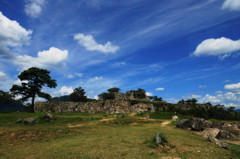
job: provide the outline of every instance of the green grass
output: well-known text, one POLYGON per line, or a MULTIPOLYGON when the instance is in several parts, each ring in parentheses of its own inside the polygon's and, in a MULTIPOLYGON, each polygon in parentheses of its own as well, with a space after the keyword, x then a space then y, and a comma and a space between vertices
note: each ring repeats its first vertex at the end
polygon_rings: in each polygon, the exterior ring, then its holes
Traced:
MULTIPOLYGON (((146 159, 166 157, 192 158, 196 159, 201 158, 211 158, 215 159, 222 158, 235 158, 239 157, 240 150, 239 145, 230 144, 229 150, 223 149, 209 142, 205 139, 201 137, 184 130, 178 129, 170 125, 162 127, 161 122, 165 121, 162 119, 144 119, 140 116, 115 118, 110 115, 104 121, 100 120, 104 118, 103 113, 99 113, 92 115, 85 113, 72 113, 54 114, 57 118, 57 120, 50 123, 42 121, 37 124, 33 125, 16 124, 15 122, 18 118, 25 117, 23 118, 32 117, 38 118, 44 114, 42 113, 36 113, 32 114, 28 113, 0 113, 0 158, 8 159, 35 158, 43 159, 48 158, 68 159, 77 158, 89 159, 104 158, 130 158, 146 158, 146 159), (162 146, 154 145, 154 139, 157 132, 163 133, 167 140, 167 146, 162 146), (70 124, 76 127, 68 127, 69 124, 70 124)), ((160 114, 162 115, 166 117, 168 114, 160 114)))

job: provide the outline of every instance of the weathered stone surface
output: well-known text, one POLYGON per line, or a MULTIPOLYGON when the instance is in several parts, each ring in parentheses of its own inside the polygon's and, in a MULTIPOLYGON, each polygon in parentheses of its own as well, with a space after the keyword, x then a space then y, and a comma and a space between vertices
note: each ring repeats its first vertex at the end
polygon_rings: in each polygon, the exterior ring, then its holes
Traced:
POLYGON ((223 122, 213 122, 211 127, 213 128, 217 128, 222 129, 224 124, 223 122))
POLYGON ((202 136, 206 138, 211 137, 217 138, 219 136, 220 130, 217 128, 209 128, 205 129, 202 133, 202 136))
POLYGON ((222 139, 230 139, 234 140, 236 139, 240 139, 240 130, 238 126, 238 123, 230 123, 216 122, 212 122, 197 118, 193 118, 195 119, 184 119, 179 122, 176 126, 176 127, 186 129, 196 130, 199 131, 204 130, 203 132, 203 136, 206 137, 210 136, 207 134, 212 133, 212 137, 213 136, 222 139), (214 135, 213 134, 216 134, 216 136, 214 135), (217 130, 218 128, 219 132, 217 130), (214 132, 209 132, 212 131, 214 132), (209 129, 210 128, 212 129, 209 129))
POLYGON ((227 148, 228 144, 227 146, 227 143, 225 143, 220 140, 213 137, 209 137, 208 140, 213 143, 223 148, 227 148))
POLYGON ((231 131, 225 130, 221 130, 220 133, 220 138, 229 139, 236 139, 237 137, 237 136, 230 132, 231 131))
POLYGON ((179 128, 186 129, 190 127, 190 120, 188 119, 183 119, 177 123, 176 127, 179 128))
POLYGON ((112 114, 136 112, 138 113, 148 111, 152 106, 152 104, 148 104, 140 103, 132 105, 130 105, 129 101, 108 100, 106 101, 86 102, 87 103, 75 102, 37 102, 35 105, 35 111, 38 112, 54 112, 58 113, 67 112, 85 112, 94 113, 99 111, 104 112, 110 114, 112 114))
POLYGON ((197 130, 198 131, 203 130, 203 124, 204 120, 199 118, 193 118, 190 122, 190 126, 192 130, 197 130))

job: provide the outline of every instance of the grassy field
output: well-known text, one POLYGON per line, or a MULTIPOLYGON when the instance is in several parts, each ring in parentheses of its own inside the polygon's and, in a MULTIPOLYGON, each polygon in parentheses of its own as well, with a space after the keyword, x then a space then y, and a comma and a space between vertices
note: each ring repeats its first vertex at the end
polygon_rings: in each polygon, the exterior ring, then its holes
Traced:
POLYGON ((187 158, 198 159, 219 159, 240 158, 240 146, 235 144, 230 144, 228 149, 224 149, 212 144, 202 137, 187 131, 175 128, 172 124, 163 126, 161 123, 167 120, 173 114, 165 113, 153 114, 154 119, 148 119, 143 116, 147 114, 142 114, 135 116, 122 116, 115 118, 111 115, 105 116, 101 113, 97 113, 93 115, 85 113, 72 113, 56 114, 57 120, 49 123, 40 119, 39 117, 43 115, 42 113, 0 113, 0 159, 36 159, 34 158, 46 159, 56 158, 61 159, 76 159, 81 158, 86 159, 109 158, 113 159, 122 158, 127 158, 131 159, 136 158, 161 158, 170 159, 179 158, 183 159, 187 158), (153 140, 157 132, 162 132, 169 143, 164 147, 156 145, 153 140), (26 118, 29 117, 35 117, 39 119, 39 123, 32 125, 16 124, 15 121, 20 118, 26 118))

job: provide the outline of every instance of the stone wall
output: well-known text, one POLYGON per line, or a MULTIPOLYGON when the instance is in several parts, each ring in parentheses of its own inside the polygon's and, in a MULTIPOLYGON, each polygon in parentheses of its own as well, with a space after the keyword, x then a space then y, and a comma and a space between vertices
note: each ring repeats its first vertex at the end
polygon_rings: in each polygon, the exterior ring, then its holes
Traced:
POLYGON ((54 112, 58 113, 65 112, 85 112, 94 113, 99 111, 104 112, 110 114, 117 113, 121 113, 140 112, 144 112, 153 109, 153 105, 151 104, 146 104, 140 103, 132 105, 127 101, 108 100, 106 101, 93 101, 84 103, 80 102, 37 102, 35 105, 35 112, 54 112))

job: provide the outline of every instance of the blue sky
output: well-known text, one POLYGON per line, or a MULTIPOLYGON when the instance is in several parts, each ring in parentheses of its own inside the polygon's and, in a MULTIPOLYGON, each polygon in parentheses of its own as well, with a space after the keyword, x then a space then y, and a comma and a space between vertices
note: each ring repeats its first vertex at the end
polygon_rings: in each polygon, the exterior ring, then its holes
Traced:
POLYGON ((33 66, 50 70, 52 78, 56 79, 58 84, 56 89, 43 89, 53 96, 65 95, 72 92, 74 88, 81 86, 86 90, 88 96, 93 98, 111 87, 118 87, 124 91, 140 88, 145 89, 149 95, 157 95, 170 102, 176 102, 181 99, 196 98, 200 103, 209 102, 216 104, 220 103, 229 106, 240 106, 240 17, 240 0, 183 0, 179 1, 173 0, 133 0, 129 1, 121 0, 59 0, 55 1, 51 0, 0 0, 0 89, 8 91, 14 83, 19 84, 17 76, 21 71, 33 66))

